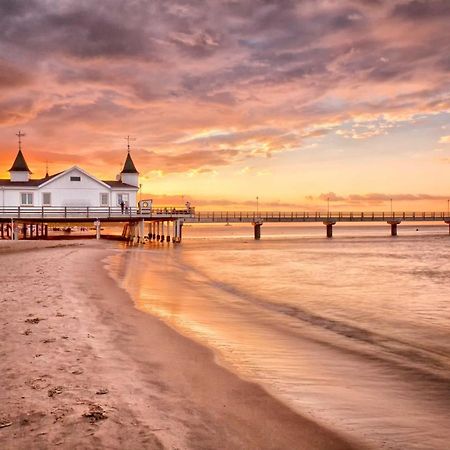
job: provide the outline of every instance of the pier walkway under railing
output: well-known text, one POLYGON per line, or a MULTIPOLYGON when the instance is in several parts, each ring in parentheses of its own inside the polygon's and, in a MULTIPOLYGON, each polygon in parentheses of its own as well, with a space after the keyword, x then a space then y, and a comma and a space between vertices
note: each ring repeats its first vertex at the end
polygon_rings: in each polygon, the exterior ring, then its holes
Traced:
POLYGON ((333 226, 338 223, 373 222, 371 223, 384 222, 391 226, 391 236, 396 236, 398 226, 403 222, 442 222, 448 224, 450 233, 450 212, 444 212, 335 212, 329 211, 307 212, 285 211, 197 211, 193 208, 178 207, 138 208, 104 207, 60 207, 46 206, 42 207, 22 206, 20 207, 0 207, 0 227, 1 237, 9 236, 14 222, 21 224, 25 237, 27 232, 27 226, 31 226, 31 236, 33 236, 33 225, 37 226, 37 235, 46 236, 47 231, 43 228, 43 224, 56 223, 95 223, 98 228, 101 222, 127 223, 125 234, 132 237, 136 235, 140 237, 146 236, 151 239, 160 240, 169 240, 171 226, 173 226, 172 241, 179 242, 181 238, 182 227, 184 223, 200 223, 204 224, 221 223, 248 223, 253 225, 255 239, 259 239, 261 235, 261 228, 264 223, 321 223, 326 226, 326 237, 333 237, 333 226), (150 224, 148 233, 144 234, 144 223, 150 224))

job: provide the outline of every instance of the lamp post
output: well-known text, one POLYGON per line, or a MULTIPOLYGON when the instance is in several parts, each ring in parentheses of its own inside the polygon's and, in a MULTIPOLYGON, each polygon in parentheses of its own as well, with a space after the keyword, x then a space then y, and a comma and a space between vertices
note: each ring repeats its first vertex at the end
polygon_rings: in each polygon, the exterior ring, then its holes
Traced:
POLYGON ((327 201, 327 216, 330 217, 330 199, 328 196, 327 201))
POLYGON ((259 196, 257 196, 256 199, 256 211, 258 217, 259 214, 259 196))
POLYGON ((393 200, 391 197, 390 201, 391 217, 393 216, 393 200))
POLYGON ((450 199, 448 199, 447 202, 447 216, 449 219, 450 215, 450 199))

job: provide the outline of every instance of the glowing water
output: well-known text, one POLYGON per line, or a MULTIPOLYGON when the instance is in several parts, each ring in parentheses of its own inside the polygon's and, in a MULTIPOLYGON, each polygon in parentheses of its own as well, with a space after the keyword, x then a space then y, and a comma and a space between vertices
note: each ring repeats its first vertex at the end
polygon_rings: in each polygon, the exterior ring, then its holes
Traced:
POLYGON ((409 449, 449 449, 450 435, 450 273, 448 228, 402 226, 399 238, 389 238, 387 227, 336 227, 334 240, 324 239, 324 227, 283 227, 264 224, 262 241, 252 241, 250 226, 184 228, 185 240, 177 247, 153 243, 144 248, 119 253, 109 261, 111 269, 135 300, 138 307, 158 316, 183 333, 215 349, 221 362, 246 377, 262 384, 272 393, 296 409, 330 426, 354 435, 380 448, 409 449))

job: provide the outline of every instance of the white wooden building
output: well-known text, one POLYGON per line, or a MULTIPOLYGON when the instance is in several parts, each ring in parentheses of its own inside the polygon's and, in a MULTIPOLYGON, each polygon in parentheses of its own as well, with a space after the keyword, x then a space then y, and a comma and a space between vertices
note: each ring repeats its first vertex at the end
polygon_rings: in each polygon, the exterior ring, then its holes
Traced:
POLYGON ((1 207, 50 206, 68 207, 73 206, 111 207, 119 205, 123 202, 126 206, 135 207, 137 203, 137 193, 139 189, 139 174, 132 159, 129 150, 122 170, 115 180, 100 180, 79 167, 75 166, 54 175, 47 175, 41 179, 30 179, 31 172, 20 148, 13 164, 9 171, 10 179, 0 179, 0 203, 1 207))

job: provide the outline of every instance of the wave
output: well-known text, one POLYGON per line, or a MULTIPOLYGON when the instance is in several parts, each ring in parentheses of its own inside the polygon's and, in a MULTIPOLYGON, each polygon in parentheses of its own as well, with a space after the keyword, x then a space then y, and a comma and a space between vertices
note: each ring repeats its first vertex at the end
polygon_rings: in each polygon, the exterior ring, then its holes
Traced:
MULTIPOLYGON (((172 261, 172 264, 185 274, 195 274, 196 278, 211 288, 233 296, 243 301, 263 309, 298 321, 309 326, 314 330, 318 330, 323 333, 312 333, 303 327, 300 331, 297 326, 290 329, 290 333, 301 333, 303 337, 338 349, 396 365, 401 368, 416 371, 419 377, 426 375, 438 381, 450 382, 450 355, 445 352, 420 346, 415 343, 382 332, 371 330, 344 320, 326 316, 312 311, 307 308, 286 303, 275 302, 237 286, 214 278, 194 265, 178 259, 172 261)), ((197 284, 193 289, 202 289, 197 284)))

